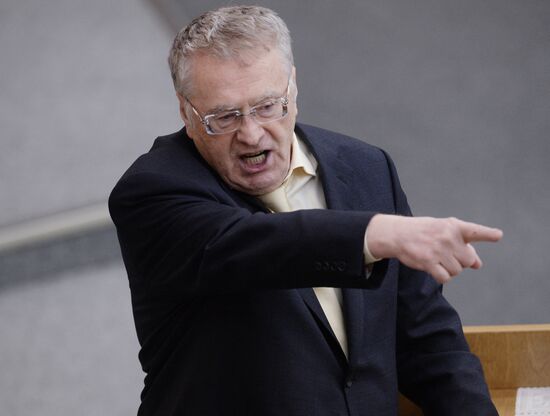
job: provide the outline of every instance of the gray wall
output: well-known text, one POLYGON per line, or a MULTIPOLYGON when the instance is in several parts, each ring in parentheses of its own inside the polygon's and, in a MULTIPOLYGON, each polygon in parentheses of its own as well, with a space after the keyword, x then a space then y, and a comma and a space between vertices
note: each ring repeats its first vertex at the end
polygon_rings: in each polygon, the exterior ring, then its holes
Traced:
POLYGON ((171 38, 170 32, 148 3, 140 0, 95 1, 75 0, 58 0, 47 2, 36 0, 0 0, 0 141, 3 150, 0 155, 0 227, 69 209, 105 201, 115 181, 136 157, 147 150, 154 136, 170 132, 180 127, 177 107, 165 61, 171 38))

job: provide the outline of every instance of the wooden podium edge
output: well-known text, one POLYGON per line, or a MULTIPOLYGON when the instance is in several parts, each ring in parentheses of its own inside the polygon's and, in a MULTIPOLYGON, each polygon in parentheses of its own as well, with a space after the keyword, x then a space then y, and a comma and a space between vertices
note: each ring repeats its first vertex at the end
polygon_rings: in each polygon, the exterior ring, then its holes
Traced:
MULTIPOLYGON (((494 334, 500 338, 500 334, 522 334, 521 337, 530 336, 527 334, 546 333, 550 333, 550 324, 516 324, 512 325, 498 325, 464 326, 463 330, 471 349, 471 341, 468 339, 470 335, 474 337, 478 334, 494 334)), ((517 392, 517 388, 490 388, 491 397, 498 411, 500 416, 514 416, 517 392)), ((421 410, 404 396, 400 395, 399 400, 399 416, 422 416, 421 410)), ((479 356, 473 348, 473 353, 479 356)), ((521 386, 524 387, 534 387, 532 386, 521 386)))

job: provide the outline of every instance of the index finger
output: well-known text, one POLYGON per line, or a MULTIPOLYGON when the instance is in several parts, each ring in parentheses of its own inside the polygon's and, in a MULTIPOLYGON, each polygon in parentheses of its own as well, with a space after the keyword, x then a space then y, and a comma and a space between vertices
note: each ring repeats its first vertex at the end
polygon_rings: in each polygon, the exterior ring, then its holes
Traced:
POLYGON ((467 222, 463 222, 462 227, 462 233, 465 243, 475 242, 479 242, 483 241, 488 242, 496 242, 500 240, 503 235, 503 231, 497 228, 489 227, 479 224, 467 222))

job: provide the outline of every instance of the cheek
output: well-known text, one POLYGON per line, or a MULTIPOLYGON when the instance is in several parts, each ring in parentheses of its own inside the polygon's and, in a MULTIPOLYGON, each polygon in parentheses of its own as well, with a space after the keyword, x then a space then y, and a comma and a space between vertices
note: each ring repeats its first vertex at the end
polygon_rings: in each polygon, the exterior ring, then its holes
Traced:
POLYGON ((281 153, 290 158, 291 149, 292 145, 293 137, 293 132, 294 124, 292 120, 288 120, 284 127, 279 133, 278 138, 278 144, 280 148, 281 153))
POLYGON ((185 122, 185 127, 187 135, 195 144, 197 148, 201 147, 201 143, 203 139, 200 132, 197 128, 197 127, 196 123, 187 122, 186 124, 185 122))
POLYGON ((221 173, 229 173, 232 169, 235 162, 231 156, 230 146, 226 143, 222 141, 218 141, 218 142, 205 144, 207 143, 203 142, 202 144, 204 147, 201 153, 211 166, 215 167, 216 170, 221 173))

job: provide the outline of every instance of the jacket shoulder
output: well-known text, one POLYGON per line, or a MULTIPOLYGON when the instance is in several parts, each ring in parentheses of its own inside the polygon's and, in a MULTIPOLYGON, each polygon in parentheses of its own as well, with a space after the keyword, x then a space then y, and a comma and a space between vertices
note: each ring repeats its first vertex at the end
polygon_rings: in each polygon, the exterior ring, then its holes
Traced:
POLYGON ((336 153, 341 154, 346 154, 350 157, 357 158, 364 162, 368 161, 375 162, 386 162, 389 157, 385 151, 363 140, 340 133, 310 125, 299 123, 295 126, 297 134, 306 141, 306 142, 315 153, 319 151, 336 153))
POLYGON ((184 128, 179 131, 169 135, 157 137, 152 146, 148 152, 139 156, 133 164, 128 169, 123 176, 147 172, 152 173, 156 172, 165 174, 186 173, 186 171, 196 171, 199 165, 204 169, 204 165, 192 141, 187 135, 184 128))
POLYGON ((202 158, 192 142, 183 129, 178 132, 156 138, 150 150, 137 158, 118 180, 109 197, 109 206, 127 198, 137 199, 158 194, 162 192, 167 195, 185 190, 201 190, 205 191, 220 188, 219 180, 213 171, 202 158))

